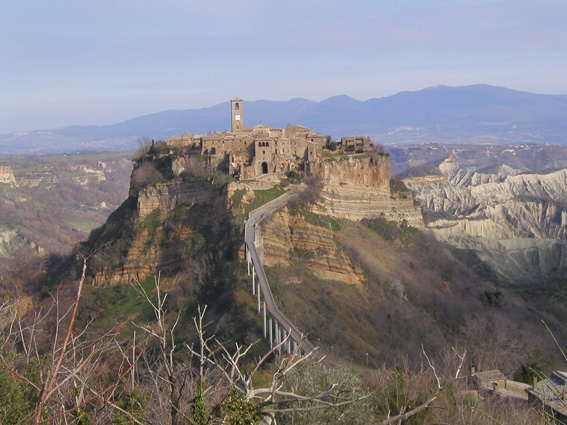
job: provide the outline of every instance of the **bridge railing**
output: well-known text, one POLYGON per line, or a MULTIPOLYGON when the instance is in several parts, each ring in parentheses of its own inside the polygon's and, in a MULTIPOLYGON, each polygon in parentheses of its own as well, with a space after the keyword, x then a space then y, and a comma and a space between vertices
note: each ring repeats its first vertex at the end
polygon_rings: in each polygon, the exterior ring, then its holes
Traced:
POLYGON ((271 349, 285 341, 283 348, 287 354, 295 353, 301 351, 307 354, 315 348, 299 330, 277 307, 261 262, 256 249, 256 227, 266 214, 282 206, 294 196, 286 194, 279 198, 250 213, 250 216, 245 228, 245 242, 248 273, 252 278, 252 292, 257 298, 257 311, 263 315, 263 330, 264 338, 269 340, 271 349))

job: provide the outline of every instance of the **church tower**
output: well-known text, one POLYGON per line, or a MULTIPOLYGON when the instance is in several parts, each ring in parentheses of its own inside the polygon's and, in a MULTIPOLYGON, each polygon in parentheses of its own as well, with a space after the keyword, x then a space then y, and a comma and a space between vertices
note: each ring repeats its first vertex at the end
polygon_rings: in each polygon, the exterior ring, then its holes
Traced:
POLYGON ((243 101, 239 98, 235 98, 231 100, 231 132, 236 132, 240 131, 244 128, 243 123, 242 107, 243 101))

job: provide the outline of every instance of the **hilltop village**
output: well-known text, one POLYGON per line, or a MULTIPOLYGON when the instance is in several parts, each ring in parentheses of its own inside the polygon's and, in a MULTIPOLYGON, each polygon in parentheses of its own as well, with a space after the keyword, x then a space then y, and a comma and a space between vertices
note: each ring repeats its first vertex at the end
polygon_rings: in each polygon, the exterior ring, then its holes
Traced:
POLYGON ((339 149, 345 153, 360 154, 364 153, 372 157, 377 153, 383 154, 383 146, 374 144, 368 137, 343 137, 340 142, 334 142, 331 137, 318 134, 311 129, 300 125, 289 125, 283 129, 277 129, 262 124, 252 127, 244 127, 243 100, 239 98, 230 100, 231 131, 217 132, 205 135, 199 135, 188 133, 181 136, 173 136, 167 140, 167 145, 179 147, 192 147, 199 150, 200 155, 205 155, 212 167, 242 180, 246 180, 267 174, 282 176, 294 171, 309 174, 321 171, 321 164, 324 158, 323 152, 324 148, 339 149))

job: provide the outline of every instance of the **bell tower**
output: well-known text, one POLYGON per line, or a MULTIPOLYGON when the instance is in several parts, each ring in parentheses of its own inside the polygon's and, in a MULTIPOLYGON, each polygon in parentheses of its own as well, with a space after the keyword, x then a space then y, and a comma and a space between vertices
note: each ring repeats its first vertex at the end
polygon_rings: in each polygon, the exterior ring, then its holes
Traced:
POLYGON ((243 113, 242 115, 243 109, 243 103, 242 99, 238 98, 231 99, 231 132, 236 132, 240 131, 244 128, 243 123, 243 113))

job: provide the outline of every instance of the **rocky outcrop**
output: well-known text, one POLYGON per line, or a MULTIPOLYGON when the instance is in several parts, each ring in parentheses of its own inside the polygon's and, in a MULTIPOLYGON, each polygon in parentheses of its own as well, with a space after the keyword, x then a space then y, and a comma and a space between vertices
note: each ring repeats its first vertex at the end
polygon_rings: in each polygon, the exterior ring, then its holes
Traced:
POLYGON ((273 266, 282 264, 287 266, 299 258, 318 277, 325 280, 335 280, 351 284, 360 283, 363 278, 362 270, 349 259, 335 243, 333 231, 328 222, 323 220, 319 223, 315 224, 308 222, 305 216, 298 214, 292 215, 285 209, 274 214, 271 218, 261 225, 261 230, 257 231, 258 249, 259 255, 266 266, 273 266))
POLYGON ((23 238, 19 237, 17 230, 10 229, 0 226, 0 258, 8 257, 19 247, 24 246, 23 238))
POLYGON ((423 221, 420 209, 415 206, 411 197, 405 197, 393 196, 390 190, 390 177, 389 162, 387 156, 370 157, 362 155, 341 157, 337 160, 325 162, 322 169, 323 181, 323 187, 321 193, 321 202, 316 205, 315 212, 352 220, 360 220, 364 218, 383 217, 389 220, 398 222, 407 221, 411 226, 422 227, 423 221))
POLYGON ((342 187, 372 188, 378 193, 389 195, 390 170, 388 158, 384 156, 348 155, 336 158, 332 157, 328 160, 323 162, 322 167, 322 174, 325 188, 342 187))
POLYGON ((17 184, 12 168, 8 166, 0 166, 0 183, 14 185, 12 186, 16 186, 17 184))
MULTIPOLYGON (((187 266, 191 259, 187 257, 188 253, 218 249, 222 249, 222 244, 229 244, 233 236, 230 224, 232 216, 230 210, 232 197, 240 190, 245 190, 237 185, 217 185, 202 179, 182 179, 178 177, 168 181, 152 184, 140 190, 133 209, 130 217, 125 218, 126 222, 134 223, 131 236, 123 235, 126 248, 122 253, 123 257, 119 264, 113 264, 111 258, 100 256, 104 258, 102 266, 96 271, 93 284, 99 286, 113 285, 121 283, 126 283, 135 278, 141 281, 147 277, 161 272, 172 276, 187 266)), ((110 228, 122 224, 107 224, 108 232, 117 231, 110 228)))
POLYGON ((461 168, 451 156, 438 167, 445 176, 447 181, 423 181, 409 180, 405 181, 420 201, 429 218, 428 228, 440 239, 457 248, 472 250, 491 267, 505 277, 512 279, 541 276, 565 267, 564 251, 567 234, 567 168, 546 174, 523 174, 518 170, 504 165, 493 167, 492 172, 461 168))
MULTIPOLYGON (((195 241, 205 233, 209 234, 209 249, 214 249, 234 237, 235 216, 245 214, 247 205, 256 197, 249 183, 218 184, 212 179, 193 177, 202 165, 193 158, 179 158, 171 160, 161 157, 156 160, 149 158, 139 162, 136 184, 130 191, 133 204, 130 221, 135 223, 130 239, 120 253, 124 258, 117 267, 110 257, 96 273, 95 285, 110 285, 127 282, 134 277, 141 280, 159 271, 175 273, 186 265, 188 249, 194 255, 196 243, 205 253, 204 245, 200 245, 195 241)), ((275 213, 272 220, 259 226, 259 252, 267 265, 288 264, 299 258, 316 276, 326 280, 336 280, 348 283, 359 283, 363 278, 362 271, 354 265, 335 243, 332 227, 338 223, 328 216, 356 220, 369 217, 382 217, 399 222, 405 221, 412 226, 423 226, 421 213, 408 195, 391 194, 388 157, 384 155, 351 155, 318 164, 323 181, 321 198, 312 211, 293 214, 286 210, 275 213)))
POLYGON ((226 188, 220 188, 207 180, 201 179, 197 179, 189 181, 184 181, 181 179, 175 179, 167 182, 153 184, 140 191, 138 195, 138 207, 137 209, 139 222, 143 222, 149 214, 159 211, 164 214, 174 209, 178 206, 183 205, 190 207, 195 204, 207 202, 207 203, 214 202, 215 209, 210 213, 214 214, 226 209, 226 188))

